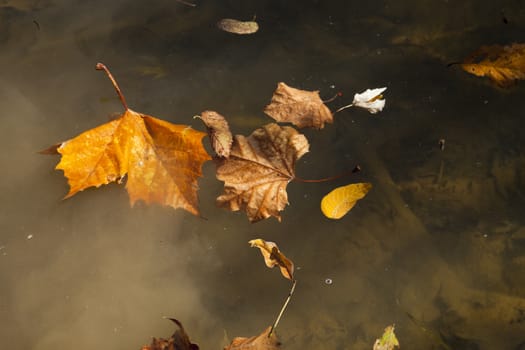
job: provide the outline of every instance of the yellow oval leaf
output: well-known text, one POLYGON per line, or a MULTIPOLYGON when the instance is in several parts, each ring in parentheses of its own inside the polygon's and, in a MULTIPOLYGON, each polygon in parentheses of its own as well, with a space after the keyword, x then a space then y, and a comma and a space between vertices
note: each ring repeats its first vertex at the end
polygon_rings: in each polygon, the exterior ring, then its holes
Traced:
POLYGON ((336 188, 324 197, 321 202, 321 210, 326 217, 333 219, 339 219, 344 216, 347 212, 351 210, 358 200, 363 198, 368 192, 372 188, 372 184, 368 183, 357 183, 336 188))

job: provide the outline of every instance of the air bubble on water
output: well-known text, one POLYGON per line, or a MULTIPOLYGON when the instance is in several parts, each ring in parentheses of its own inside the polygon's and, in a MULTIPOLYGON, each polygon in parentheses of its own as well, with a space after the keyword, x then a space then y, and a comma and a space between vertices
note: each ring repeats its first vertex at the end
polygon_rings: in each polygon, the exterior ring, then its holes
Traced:
POLYGON ((326 283, 324 284, 330 285, 334 282, 333 281, 331 278, 326 278, 324 282, 326 283))

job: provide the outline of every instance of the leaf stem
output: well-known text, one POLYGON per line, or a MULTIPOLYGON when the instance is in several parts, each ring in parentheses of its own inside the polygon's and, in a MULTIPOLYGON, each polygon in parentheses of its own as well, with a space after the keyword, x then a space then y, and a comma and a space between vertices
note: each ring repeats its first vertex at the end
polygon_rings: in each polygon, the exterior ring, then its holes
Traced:
POLYGON ((278 324, 287 306, 290 301, 295 289, 296 283, 297 282, 294 278, 293 283, 287 298, 281 309, 277 318, 271 328, 270 332, 268 333, 268 337, 270 337, 274 331, 278 324))
POLYGON ((102 63, 97 63, 96 66, 96 70, 103 70, 107 74, 113 85, 125 110, 129 109, 124 96, 121 91, 116 81, 111 73, 107 67, 102 63))
POLYGON ((333 101, 338 97, 342 96, 344 94, 341 92, 337 92, 335 95, 327 100, 323 100, 322 102, 324 103, 328 103, 333 101))
POLYGON ((327 182, 335 180, 345 176, 348 175, 361 171, 361 167, 358 165, 356 165, 353 170, 337 175, 325 178, 319 179, 304 179, 296 177, 292 179, 295 180, 299 182, 308 183, 316 183, 327 182))
POLYGON ((334 112, 334 114, 342 111, 343 110, 344 110, 353 106, 353 103, 350 104, 345 106, 344 106, 338 109, 334 112))

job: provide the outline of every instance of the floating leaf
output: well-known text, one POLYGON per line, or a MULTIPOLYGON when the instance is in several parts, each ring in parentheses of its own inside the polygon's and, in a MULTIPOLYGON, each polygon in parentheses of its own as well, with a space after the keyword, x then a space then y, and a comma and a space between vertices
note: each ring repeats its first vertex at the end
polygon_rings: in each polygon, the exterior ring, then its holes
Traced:
POLYGON ((321 209, 325 216, 332 219, 339 219, 344 216, 347 212, 351 210, 358 200, 364 197, 373 186, 369 183, 358 183, 354 184, 351 184, 334 189, 321 200, 321 209))
POLYGON ((287 279, 294 280, 293 275, 294 269, 294 265, 292 261, 282 254, 277 246, 275 242, 266 241, 262 239, 249 240, 249 244, 253 247, 259 248, 264 258, 266 264, 270 269, 277 265, 280 269, 282 275, 287 279))
POLYGON ((248 34, 252 34, 258 31, 259 27, 256 21, 241 21, 233 19, 221 19, 217 24, 218 28, 224 31, 236 34, 242 34, 240 35, 248 34))
POLYGON ((272 331, 272 327, 268 327, 264 332, 259 335, 248 338, 244 337, 237 337, 232 340, 231 344, 225 347, 224 350, 276 350, 280 348, 280 343, 277 339, 275 333, 269 333, 272 331))
POLYGON ((322 129, 325 123, 333 123, 333 117, 331 112, 321 99, 318 91, 307 91, 293 88, 280 81, 272 97, 271 103, 265 107, 264 112, 278 122, 289 122, 297 126, 298 128, 311 127, 318 129, 322 129))
POLYGON ((273 216, 281 221, 280 213, 288 203, 286 188, 287 184, 295 178, 295 165, 297 160, 308 151, 309 145, 304 135, 300 134, 293 127, 282 127, 277 124, 273 123, 255 130, 248 138, 241 135, 235 136, 229 159, 218 159, 216 176, 219 180, 224 181, 224 193, 217 198, 217 204, 232 211, 245 210, 250 221, 255 222, 273 216))
POLYGON ((354 96, 353 105, 359 107, 366 109, 371 113, 374 114, 381 111, 384 107, 386 102, 382 94, 382 93, 388 88, 384 87, 382 88, 368 89, 362 93, 358 94, 357 92, 354 96))
POLYGON ((514 84, 516 80, 525 79, 525 44, 513 44, 508 46, 493 45, 491 46, 483 46, 473 53, 460 64, 463 69, 467 72, 479 76, 486 76, 495 84, 501 87, 508 87, 514 84))
POLYGON ((191 342, 181 323, 177 320, 172 318, 168 318, 178 326, 178 329, 174 333, 169 339, 159 338, 153 338, 151 345, 142 346, 141 350, 199 350, 199 346, 191 342))
POLYGON ((382 339, 376 339, 375 343, 373 347, 373 350, 392 350, 396 347, 399 347, 399 343, 394 332, 394 325, 385 328, 384 332, 381 338, 382 339))
POLYGON ((217 153, 218 156, 228 158, 231 150, 233 139, 232 135, 229 128, 228 124, 224 117, 218 113, 214 111, 203 111, 200 116, 196 116, 202 120, 206 126, 208 130, 208 134, 210 138, 213 150, 217 153))
POLYGON ((98 64, 96 68, 106 70, 125 106, 125 112, 117 119, 87 131, 70 140, 63 142, 57 147, 51 147, 48 152, 55 150, 63 156, 55 169, 62 169, 71 187, 66 199, 89 187, 97 187, 116 181, 120 184, 127 174, 126 186, 132 206, 138 199, 150 203, 157 203, 175 208, 182 208, 196 215, 198 215, 197 178, 202 175, 201 169, 204 162, 210 159, 202 145, 202 138, 207 134, 192 129, 185 125, 177 125, 146 115, 135 112, 128 108, 118 86, 105 66, 98 64))
POLYGON ((366 109, 371 113, 374 114, 381 111, 384 108, 386 101, 383 97, 382 93, 388 88, 384 87, 382 88, 368 89, 361 93, 355 93, 353 101, 351 104, 342 107, 335 111, 335 114, 343 110, 354 106, 366 109))

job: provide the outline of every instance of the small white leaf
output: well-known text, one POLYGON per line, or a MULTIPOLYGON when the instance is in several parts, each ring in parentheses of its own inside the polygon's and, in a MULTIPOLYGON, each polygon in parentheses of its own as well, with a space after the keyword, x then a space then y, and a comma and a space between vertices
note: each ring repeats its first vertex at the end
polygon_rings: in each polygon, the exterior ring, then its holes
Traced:
POLYGON ((383 98, 382 93, 388 88, 384 87, 383 88, 369 89, 360 94, 355 93, 354 98, 352 105, 366 109, 371 113, 374 114, 380 111, 384 108, 386 100, 383 98))

